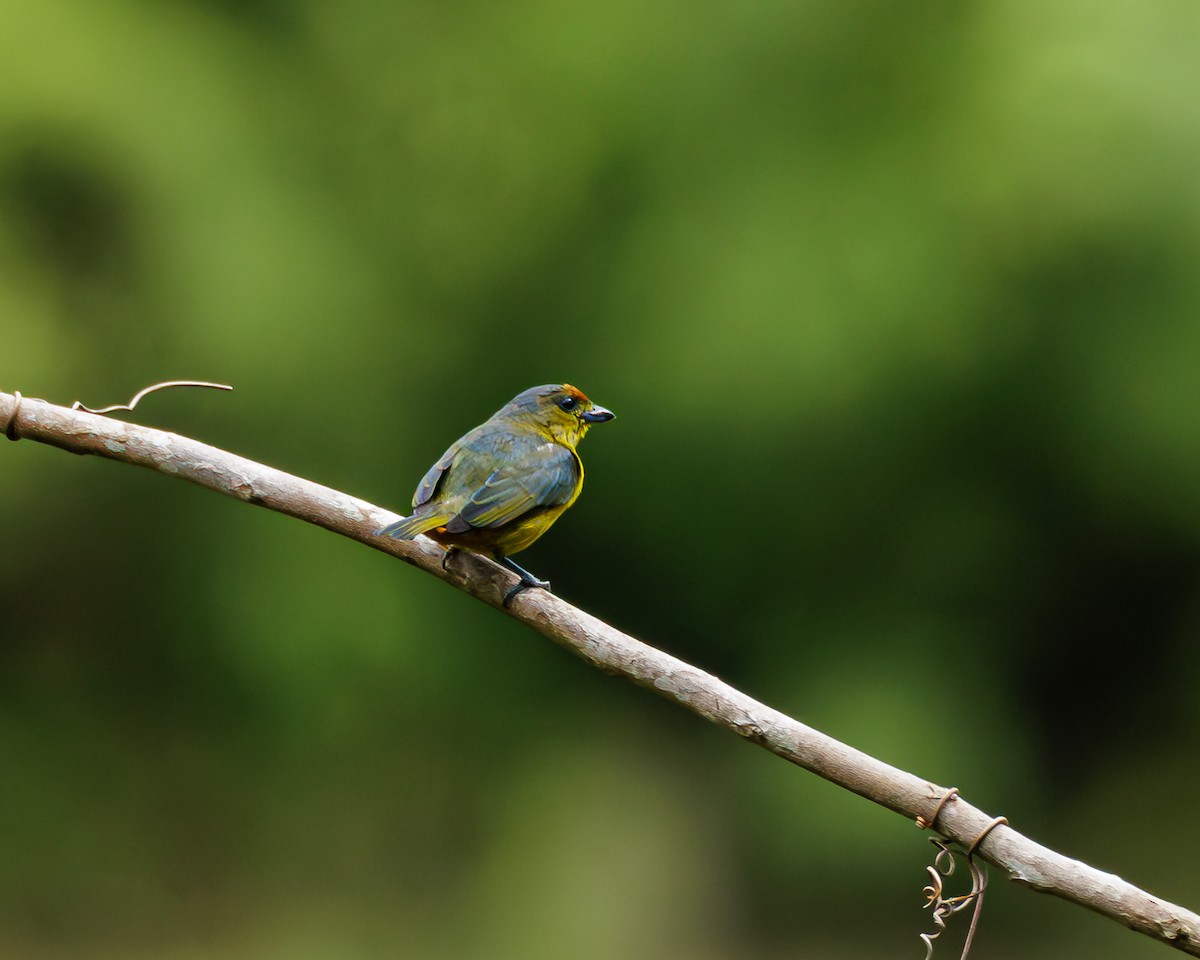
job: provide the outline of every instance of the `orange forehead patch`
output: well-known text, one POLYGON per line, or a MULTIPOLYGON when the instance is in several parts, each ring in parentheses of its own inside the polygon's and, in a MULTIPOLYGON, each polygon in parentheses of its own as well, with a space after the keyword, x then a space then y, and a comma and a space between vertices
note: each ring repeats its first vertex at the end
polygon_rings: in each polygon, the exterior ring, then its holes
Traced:
POLYGON ((572 385, 564 383, 562 387, 565 393, 573 397, 578 401, 585 402, 590 402, 585 394, 577 388, 572 385))

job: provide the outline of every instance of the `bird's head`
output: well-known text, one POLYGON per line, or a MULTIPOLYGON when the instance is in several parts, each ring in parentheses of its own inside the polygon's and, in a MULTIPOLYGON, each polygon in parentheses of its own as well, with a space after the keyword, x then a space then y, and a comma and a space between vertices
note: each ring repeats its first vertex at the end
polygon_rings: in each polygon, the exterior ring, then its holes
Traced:
POLYGON ((521 393, 496 413, 495 418, 508 420, 516 424, 532 428, 551 439, 573 448, 583 437, 591 425, 613 419, 615 415, 610 411, 595 404, 577 388, 569 384, 553 384, 531 388, 521 393))

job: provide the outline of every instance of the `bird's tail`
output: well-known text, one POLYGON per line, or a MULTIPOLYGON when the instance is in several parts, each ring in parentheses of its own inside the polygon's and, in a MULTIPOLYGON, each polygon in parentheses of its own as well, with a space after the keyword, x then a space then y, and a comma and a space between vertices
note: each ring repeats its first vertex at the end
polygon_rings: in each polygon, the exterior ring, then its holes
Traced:
POLYGON ((409 540, 438 526, 444 525, 450 518, 436 513, 415 513, 375 531, 375 536, 387 536, 400 540, 409 540))

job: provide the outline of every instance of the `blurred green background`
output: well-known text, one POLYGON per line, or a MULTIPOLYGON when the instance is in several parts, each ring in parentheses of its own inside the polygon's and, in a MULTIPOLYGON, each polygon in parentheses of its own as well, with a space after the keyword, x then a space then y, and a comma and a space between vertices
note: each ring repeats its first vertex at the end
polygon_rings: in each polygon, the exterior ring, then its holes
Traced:
MULTIPOLYGON (((963 794, 1051 846, 1198 909, 1200 530, 1200 67, 1195 0, 935 3, 419 2, 280 0, 0 0, 0 388, 65 403, 114 404, 156 380, 201 377, 235 384, 233 395, 183 391, 151 397, 135 416, 400 510, 444 446, 528 385, 568 379, 619 415, 583 445, 589 484, 579 505, 522 560, 574 602, 818 728, 963 794)), ((515 623, 374 551, 151 473, 24 443, 0 448, 0 958, 430 958, 919 958, 927 842, 913 826, 577 660, 515 623)), ((1167 949, 1076 908, 995 879, 973 956, 1161 958, 1167 949)))

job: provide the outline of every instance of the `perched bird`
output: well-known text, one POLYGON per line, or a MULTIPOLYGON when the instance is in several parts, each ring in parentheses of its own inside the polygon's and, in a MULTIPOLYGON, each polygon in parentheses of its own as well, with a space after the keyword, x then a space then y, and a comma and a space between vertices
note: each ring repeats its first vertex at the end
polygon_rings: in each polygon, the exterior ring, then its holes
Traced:
POLYGON ((614 413, 591 402, 580 390, 568 384, 535 386, 519 394, 485 422, 458 439, 426 473, 413 496, 413 514, 375 532, 407 541, 422 533, 452 549, 459 548, 490 556, 522 578, 503 598, 506 606, 519 591, 533 586, 550 587, 509 558, 536 541, 579 496, 585 475, 576 447, 593 424, 614 419, 614 413))

